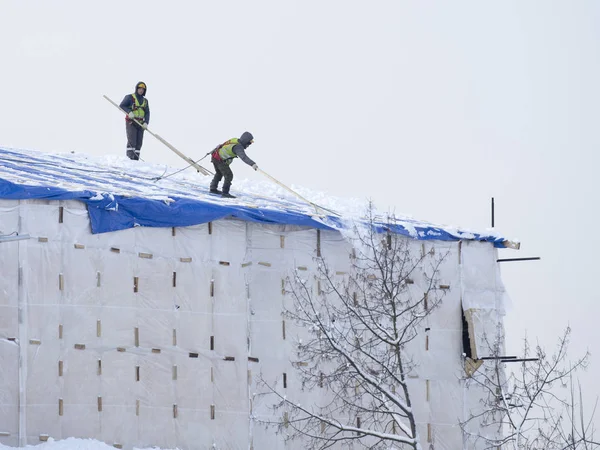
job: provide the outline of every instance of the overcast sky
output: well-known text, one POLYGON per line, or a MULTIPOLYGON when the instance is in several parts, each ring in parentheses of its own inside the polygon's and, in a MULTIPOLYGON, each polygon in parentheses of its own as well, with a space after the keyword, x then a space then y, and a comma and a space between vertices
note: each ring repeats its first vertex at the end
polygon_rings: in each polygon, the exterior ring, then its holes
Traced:
MULTIPOLYGON (((496 228, 509 238, 522 241, 521 251, 503 250, 500 257, 542 256, 539 262, 503 263, 503 277, 513 302, 507 318, 511 354, 519 354, 518 342, 525 332, 551 348, 567 323, 574 327, 573 357, 592 350, 592 366, 583 379, 590 408, 600 390, 592 381, 600 375, 599 235, 598 227, 600 64, 600 3, 596 1, 522 1, 470 2, 281 0, 265 1, 41 1, 0 0, 0 145, 51 152, 125 155, 124 118, 101 97, 104 93, 118 102, 141 80, 147 82, 152 129, 196 160, 216 145, 249 129, 256 139, 248 154, 268 173, 287 184, 305 186, 340 197, 372 198, 377 207, 435 222, 479 230, 490 226, 490 197, 496 198, 496 228)), ((141 155, 144 160, 184 168, 185 163, 147 134, 141 155)), ((260 179, 261 175, 239 161, 234 167, 236 178, 260 179)))

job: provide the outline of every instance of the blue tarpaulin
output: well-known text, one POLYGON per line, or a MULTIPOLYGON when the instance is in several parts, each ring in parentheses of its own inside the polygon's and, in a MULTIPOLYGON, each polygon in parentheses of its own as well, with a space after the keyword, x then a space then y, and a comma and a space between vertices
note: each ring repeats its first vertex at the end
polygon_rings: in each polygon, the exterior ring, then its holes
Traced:
MULTIPOLYGON (((47 154, 25 150, 0 148, 0 198, 17 200, 32 199, 63 200, 78 200, 87 204, 93 234, 111 232, 139 226, 154 227, 182 227, 205 223, 228 217, 261 223, 298 225, 320 229, 339 229, 347 225, 347 220, 339 215, 316 215, 312 207, 293 200, 246 195, 234 200, 223 200, 208 194, 207 180, 195 182, 186 177, 170 178, 164 176, 164 167, 116 158, 112 161, 71 154, 47 154)), ((505 239, 496 235, 475 233, 446 228, 410 219, 403 219, 388 223, 378 223, 378 228, 418 239, 452 241, 463 239, 493 242, 496 247, 503 247, 505 239)))

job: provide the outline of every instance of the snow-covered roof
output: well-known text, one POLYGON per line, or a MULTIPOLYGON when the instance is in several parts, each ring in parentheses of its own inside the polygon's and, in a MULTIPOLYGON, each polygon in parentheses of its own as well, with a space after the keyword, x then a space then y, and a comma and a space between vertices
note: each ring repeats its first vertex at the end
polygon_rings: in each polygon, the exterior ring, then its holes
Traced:
MULTIPOLYGON (((267 179, 263 182, 236 181, 233 192, 237 199, 225 199, 209 194, 210 177, 203 176, 192 168, 182 171, 162 165, 152 164, 115 156, 95 157, 79 154, 50 154, 27 150, 0 147, 0 199, 18 199, 78 200, 87 204, 93 233, 111 232, 136 226, 161 227, 175 227, 195 225, 229 217, 256 222, 299 225, 322 229, 338 229, 346 227, 349 220, 358 219, 365 213, 367 201, 334 198, 298 187, 293 189, 314 204, 306 203, 267 179)), ((390 231, 424 240, 477 240, 493 242, 496 247, 504 247, 508 243, 503 237, 490 230, 483 234, 447 227, 396 215, 396 220, 390 231)))

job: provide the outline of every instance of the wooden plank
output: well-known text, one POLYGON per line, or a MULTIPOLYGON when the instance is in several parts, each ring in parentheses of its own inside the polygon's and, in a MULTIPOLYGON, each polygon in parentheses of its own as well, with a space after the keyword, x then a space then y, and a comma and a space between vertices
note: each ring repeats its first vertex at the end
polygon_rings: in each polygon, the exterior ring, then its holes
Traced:
POLYGON ((466 358, 465 359, 465 373, 468 377, 472 377, 479 368, 483 364, 484 360, 474 360, 468 357, 466 358))
POLYGON ((505 248, 509 248, 517 250, 521 249, 520 248, 520 242, 516 242, 506 240, 502 242, 502 244, 505 248))
POLYGON ((473 315, 475 311, 474 309, 469 309, 464 311, 465 321, 466 319, 469 339, 469 343, 471 352, 471 357, 474 361, 478 359, 478 355, 476 342, 474 328, 473 315))

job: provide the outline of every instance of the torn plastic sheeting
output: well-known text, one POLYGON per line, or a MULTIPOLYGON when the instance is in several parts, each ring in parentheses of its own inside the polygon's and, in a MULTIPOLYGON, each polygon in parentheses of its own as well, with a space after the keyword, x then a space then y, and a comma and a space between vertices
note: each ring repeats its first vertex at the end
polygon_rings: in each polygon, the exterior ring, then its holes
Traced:
POLYGON ((466 241, 462 243, 461 252, 461 284, 463 309, 486 309, 497 310, 503 315, 505 311, 505 303, 508 299, 506 295, 505 288, 501 279, 497 261, 498 255, 496 249, 477 242, 470 242, 466 241))

